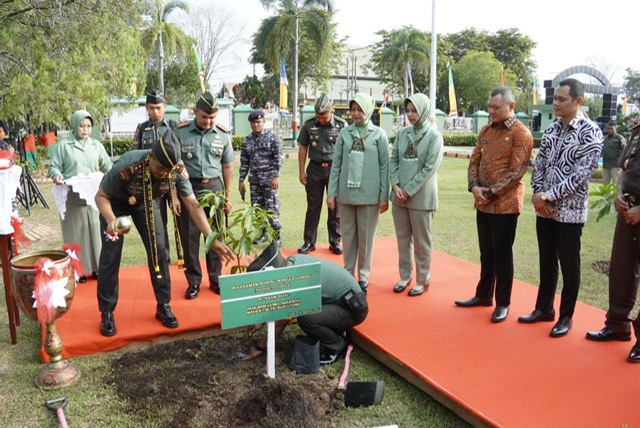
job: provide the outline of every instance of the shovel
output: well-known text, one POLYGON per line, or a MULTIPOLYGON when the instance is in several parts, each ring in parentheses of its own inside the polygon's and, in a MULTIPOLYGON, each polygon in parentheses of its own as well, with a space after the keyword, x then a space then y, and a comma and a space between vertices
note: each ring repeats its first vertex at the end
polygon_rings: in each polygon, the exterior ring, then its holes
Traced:
POLYGON ((56 412, 61 428, 68 428, 67 422, 64 413, 63 409, 67 406, 67 401, 66 397, 62 397, 56 399, 45 401, 45 406, 49 409, 56 412))
POLYGON ((350 361, 350 355, 353 349, 353 345, 349 345, 345 355, 345 366, 336 391, 336 396, 344 396, 345 407, 365 407, 380 404, 382 400, 384 391, 384 381, 370 382, 349 382, 345 387, 346 379, 348 374, 350 361))

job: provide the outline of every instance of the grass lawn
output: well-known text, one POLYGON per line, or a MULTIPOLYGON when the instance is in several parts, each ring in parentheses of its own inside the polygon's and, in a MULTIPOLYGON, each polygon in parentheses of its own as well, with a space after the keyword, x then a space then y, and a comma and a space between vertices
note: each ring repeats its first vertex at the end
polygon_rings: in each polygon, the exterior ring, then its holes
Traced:
MULTIPOLYGON (((0 307, 0 396, 4 408, 0 415, 0 426, 11 427, 57 426, 55 415, 44 407, 45 400, 66 396, 70 403, 65 413, 72 427, 122 427, 161 426, 161 420, 153 415, 130 415, 110 385, 104 383, 105 374, 110 370, 110 362, 117 354, 73 358, 73 363, 83 372, 83 378, 77 386, 62 391, 43 391, 34 387, 33 380, 42 367, 37 353, 40 346, 40 327, 22 314, 22 324, 18 329, 19 344, 11 346, 6 309, 3 303, 0 307)), ((337 426, 352 427, 356 426, 367 427, 395 423, 404 427, 459 427, 468 425, 449 410, 378 363, 362 351, 353 353, 350 380, 383 380, 386 384, 384 402, 380 405, 367 408, 347 409, 341 413, 337 426)), ((468 160, 445 158, 439 171, 440 207, 436 214, 434 225, 434 249, 478 264, 479 256, 472 198, 466 188, 466 171, 468 160)), ((589 214, 590 221, 584 227, 582 241, 582 287, 579 298, 583 302, 602 309, 607 307, 607 278, 590 268, 593 262, 609 259, 615 217, 611 215, 596 223, 596 211, 589 214)), ((297 159, 286 160, 280 183, 282 237, 285 247, 298 247, 303 243, 302 236, 306 204, 304 188, 299 182, 297 159)), ((524 179, 527 186, 524 211, 520 217, 517 236, 514 248, 516 277, 536 286, 538 279, 537 242, 535 232, 535 214, 530 201, 529 173, 524 179)), ((47 210, 38 205, 33 208, 33 216, 25 218, 26 223, 42 225, 56 232, 46 238, 51 248, 59 248, 62 243, 56 207, 47 210)), ((135 229, 127 236, 123 261, 124 266, 145 264, 144 250, 135 229)), ((377 236, 387 236, 395 234, 390 211, 381 216, 377 236)), ((321 218, 317 245, 327 245, 326 211, 321 218)), ((40 189, 49 203, 53 205, 50 184, 41 184, 40 189)), ((337 364, 326 369, 331 374, 339 378, 343 365, 337 364)), ((238 190, 234 188, 234 200, 239 202, 238 190)))

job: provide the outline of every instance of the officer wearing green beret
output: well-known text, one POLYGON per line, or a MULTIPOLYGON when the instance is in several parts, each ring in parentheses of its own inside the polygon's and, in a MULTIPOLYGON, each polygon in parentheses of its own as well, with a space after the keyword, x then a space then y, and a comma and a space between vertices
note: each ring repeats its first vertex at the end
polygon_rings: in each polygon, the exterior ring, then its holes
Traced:
MULTIPOLYGON (((152 285, 157 302, 156 317, 167 328, 178 328, 178 321, 170 309, 171 287, 167 258, 162 256, 165 245, 165 238, 157 221, 159 217, 159 210, 153 200, 169 192, 174 184, 181 199, 181 203, 200 231, 206 235, 212 233, 206 217, 194 194, 180 157, 180 145, 173 132, 169 131, 148 150, 135 150, 123 154, 108 173, 104 176, 95 199, 100 213, 100 225, 106 236, 100 254, 98 276, 98 303, 102 316, 100 328, 102 336, 112 336, 117 333, 113 313, 117 305, 119 285, 118 275, 120 266, 124 235, 119 235, 115 225, 117 217, 130 216, 145 246, 152 285)), ((226 260, 232 259, 233 253, 224 243, 217 241, 211 249, 226 260)))
MULTIPOLYGON (((150 119, 137 125, 133 140, 132 149, 137 150, 150 150, 155 142, 157 141, 170 129, 175 132, 177 129, 177 122, 165 119, 165 111, 167 106, 167 102, 162 92, 155 89, 146 94, 146 102, 145 107, 150 119)), ((163 224, 162 230, 165 234, 166 250, 166 255, 169 261, 170 253, 167 225, 168 223, 167 208, 171 195, 172 194, 168 193, 156 201, 159 207, 163 224)))
MULTIPOLYGON (((225 189, 227 202, 224 207, 224 211, 228 214, 231 209, 231 188, 233 181, 233 164, 235 157, 228 131, 224 126, 215 123, 218 111, 218 106, 216 100, 208 90, 200 96, 194 109, 195 119, 182 122, 178 125, 178 137, 181 143, 181 155, 186 168, 193 191, 197 194, 202 190, 207 189, 215 192, 225 189)), ((180 231, 185 257, 185 273, 188 284, 186 299, 193 299, 197 297, 202 279, 202 271, 199 259, 200 238, 201 233, 192 219, 189 215, 180 215, 180 231)), ((219 295, 219 278, 222 268, 221 258, 214 252, 207 252, 206 261, 210 288, 219 295)), ((205 210, 207 217, 210 210, 207 206, 205 210)))
MULTIPOLYGON (((324 92, 315 103, 315 117, 304 122, 298 139, 299 147, 298 159, 299 163, 299 180, 305 187, 307 198, 307 207, 303 237, 304 241, 303 246, 297 252, 306 254, 316 249, 317 232, 323 204, 324 193, 328 186, 330 173, 333 159, 334 147, 341 129, 347 126, 346 121, 333 114, 333 103, 324 92), (310 161, 305 171, 307 156, 310 161)), ((334 254, 342 254, 339 211, 336 206, 336 210, 328 210, 327 226, 330 249, 334 254)))

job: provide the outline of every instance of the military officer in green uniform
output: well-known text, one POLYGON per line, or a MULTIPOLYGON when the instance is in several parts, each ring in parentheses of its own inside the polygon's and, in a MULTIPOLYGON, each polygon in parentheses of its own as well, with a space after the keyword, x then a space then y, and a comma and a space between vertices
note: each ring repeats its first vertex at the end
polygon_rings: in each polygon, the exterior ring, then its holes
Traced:
POLYGON ((602 330, 587 332, 587 339, 600 342, 619 341, 632 341, 631 325, 633 325, 636 341, 626 360, 632 363, 640 363, 640 315, 632 321, 631 312, 634 308, 638 291, 638 268, 640 264, 640 123, 632 128, 629 140, 618 162, 617 166, 621 168, 618 193, 614 203, 617 213, 617 220, 613 240, 609 272, 609 307, 605 319, 605 326, 602 330))
MULTIPOLYGON (((132 149, 137 150, 150 150, 155 142, 159 140, 169 129, 177 131, 177 122, 165 119, 165 112, 167 103, 162 92, 157 90, 153 90, 146 94, 146 102, 145 107, 150 120, 138 124, 134 135, 132 149)), ((167 208, 171 194, 167 193, 166 195, 156 200, 159 207, 163 224, 163 228, 160 229, 165 233, 166 250, 166 256, 169 261, 170 249, 167 229, 168 223, 167 208)))
MULTIPOLYGON (((307 208, 303 235, 304 241, 303 245, 297 252, 306 254, 316 249, 317 232, 324 199, 324 193, 327 188, 333 159, 334 147, 341 129, 347 126, 346 121, 333 114, 333 103, 324 92, 315 103, 315 117, 304 122, 298 139, 299 147, 298 159, 299 163, 299 180, 305 187, 307 198, 307 208), (305 171, 307 156, 310 161, 305 171)), ((340 217, 338 207, 334 210, 328 210, 327 226, 330 249, 334 254, 342 254, 340 243, 341 238, 340 227, 340 217)))
MULTIPOLYGON (((206 217, 195 196, 180 158, 180 145, 173 132, 169 131, 148 150, 135 150, 123 154, 108 173, 104 176, 95 199, 100 213, 100 225, 106 236, 100 255, 97 294, 99 307, 102 317, 100 328, 102 336, 112 336, 117 333, 113 313, 117 305, 119 286, 118 276, 124 239, 124 235, 118 235, 115 223, 117 217, 130 215, 145 246, 152 285, 157 302, 156 317, 167 328, 178 328, 178 322, 171 310, 169 303, 171 299, 171 285, 167 259, 161 256, 165 237, 160 231, 160 225, 156 220, 159 216, 159 210, 152 200, 169 192, 174 184, 183 205, 201 232, 206 235, 212 233, 206 217)), ((217 241, 211 248, 218 256, 228 260, 233 259, 233 253, 224 243, 217 241)))
MULTIPOLYGON (((189 180, 195 194, 205 189, 217 192, 224 188, 227 202, 223 208, 228 215, 231 209, 231 188, 233 181, 233 164, 235 156, 227 128, 215 123, 218 111, 218 105, 212 94, 208 91, 201 95, 196 104, 194 111, 195 119, 182 122, 178 125, 178 137, 181 143, 182 153, 182 158, 189 176, 189 180)), ((185 273, 188 284, 186 299, 193 299, 197 297, 202 279, 202 271, 199 259, 200 238, 201 233, 191 217, 184 212, 180 217, 180 234, 185 256, 185 273)), ((220 258, 215 252, 207 252, 206 259, 209 287, 219 295, 219 277, 221 275, 222 263, 220 258)), ((205 208, 208 217, 210 208, 205 208)), ((185 205, 181 203, 182 209, 185 205)))

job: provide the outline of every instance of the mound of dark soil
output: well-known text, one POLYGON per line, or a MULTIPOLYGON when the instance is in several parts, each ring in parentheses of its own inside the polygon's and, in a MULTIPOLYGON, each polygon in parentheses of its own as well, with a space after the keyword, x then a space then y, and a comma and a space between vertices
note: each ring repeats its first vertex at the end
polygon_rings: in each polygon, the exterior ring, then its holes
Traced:
POLYGON ((163 415, 163 427, 279 427, 331 427, 338 412, 345 405, 333 394, 338 383, 323 372, 313 375, 297 375, 287 367, 291 353, 294 335, 285 333, 276 345, 276 376, 273 380, 266 375, 266 356, 247 361, 241 360, 249 349, 248 341, 240 333, 211 338, 177 341, 126 354, 114 361, 109 381, 114 383, 119 397, 127 401, 132 412, 143 414, 151 413, 163 415))

